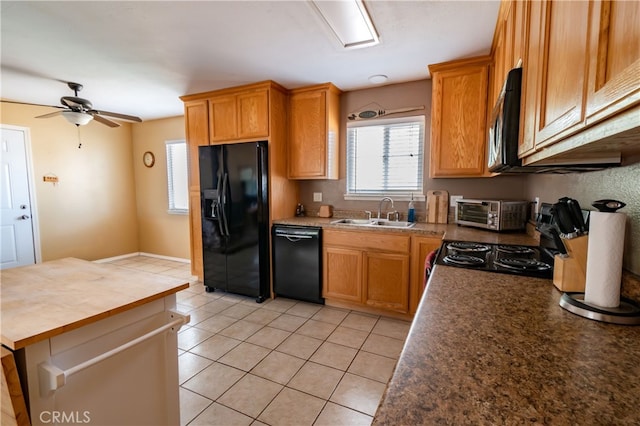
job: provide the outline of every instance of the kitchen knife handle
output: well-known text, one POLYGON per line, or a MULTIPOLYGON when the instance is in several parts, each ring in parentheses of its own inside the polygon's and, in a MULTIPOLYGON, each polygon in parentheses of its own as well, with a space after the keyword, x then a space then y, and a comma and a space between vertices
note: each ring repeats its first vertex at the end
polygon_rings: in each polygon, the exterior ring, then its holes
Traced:
POLYGON ((568 198, 567 202, 573 221, 574 225, 581 234, 585 232, 585 225, 580 206, 577 200, 568 198))

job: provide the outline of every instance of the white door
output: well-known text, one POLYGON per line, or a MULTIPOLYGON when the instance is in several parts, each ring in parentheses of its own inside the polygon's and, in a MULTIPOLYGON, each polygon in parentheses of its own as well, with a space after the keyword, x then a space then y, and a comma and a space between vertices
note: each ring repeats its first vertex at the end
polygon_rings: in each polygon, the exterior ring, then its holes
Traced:
POLYGON ((0 214, 1 218, 0 233, 1 246, 0 257, 0 269, 28 265, 36 263, 36 256, 32 208, 30 189, 27 149, 27 131, 23 130, 2 126, 1 135, 0 214))

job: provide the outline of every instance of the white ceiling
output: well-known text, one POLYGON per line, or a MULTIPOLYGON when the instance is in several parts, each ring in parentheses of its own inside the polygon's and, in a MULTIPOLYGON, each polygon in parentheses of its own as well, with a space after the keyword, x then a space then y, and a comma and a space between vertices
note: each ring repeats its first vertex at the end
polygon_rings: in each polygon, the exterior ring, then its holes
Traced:
POLYGON ((389 84, 428 78, 428 64, 489 53, 500 1, 365 1, 382 43, 370 48, 344 50, 307 1, 109 1, 15 2, 2 0, 0 4, 1 28, 1 95, 3 99, 49 105, 59 105, 59 97, 73 95, 63 82, 72 81, 85 85, 79 96, 90 100, 96 109, 135 115, 148 119, 182 115, 184 108, 178 96, 271 79, 290 89, 330 81, 343 90, 355 90, 372 86, 367 77, 376 74, 387 74, 389 84))

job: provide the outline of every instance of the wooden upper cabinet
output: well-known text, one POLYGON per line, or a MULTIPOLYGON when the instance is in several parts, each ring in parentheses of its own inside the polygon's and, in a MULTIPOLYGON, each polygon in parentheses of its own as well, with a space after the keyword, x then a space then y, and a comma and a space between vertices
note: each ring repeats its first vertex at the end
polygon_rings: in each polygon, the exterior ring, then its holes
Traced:
POLYGON ((489 95, 489 101, 488 105, 490 110, 495 104, 504 85, 508 72, 517 66, 523 60, 525 47, 524 14, 527 3, 523 0, 515 0, 511 1, 502 1, 500 9, 492 46, 492 58, 489 95))
POLYGON ((523 60, 523 68, 521 100, 520 125, 520 133, 518 149, 519 156, 523 156, 535 150, 535 139, 538 81, 541 65, 542 51, 544 46, 541 35, 542 23, 543 3, 538 1, 527 2, 524 13, 525 15, 525 23, 523 23, 526 32, 525 45, 525 54, 523 60))
POLYGON ((504 22, 499 22, 496 31, 496 36, 494 40, 493 51, 493 60, 491 66, 491 81, 488 99, 488 109, 490 112, 492 108, 496 103, 505 80, 505 61, 506 51, 505 46, 506 30, 504 22))
POLYGON ((593 1, 590 27, 589 54, 590 59, 588 76, 586 117, 587 125, 598 121, 640 102, 640 1, 593 1))
POLYGON ((339 153, 340 97, 341 91, 331 84, 327 83, 319 85, 292 90, 290 94, 290 114, 288 164, 288 175, 290 179, 338 179, 339 160, 338 151, 339 153))
POLYGON ((209 136, 207 123, 208 107, 206 100, 197 100, 195 101, 185 102, 185 129, 188 151, 189 185, 191 190, 198 190, 199 186, 198 146, 209 145, 209 136))
POLYGON ((540 59, 538 98, 537 102, 535 138, 536 148, 556 141, 560 138, 578 130, 584 122, 583 105, 584 95, 589 9, 591 3, 584 1, 548 1, 543 3, 541 33, 543 50, 540 59))
POLYGON ((209 99, 209 124, 212 143, 263 137, 269 137, 269 123, 268 90, 264 89, 235 94, 215 96, 209 99))
POLYGON ((267 89, 237 95, 238 120, 238 138, 248 138, 265 137, 269 135, 269 103, 268 99, 269 93, 267 89))
POLYGON ((236 139, 238 137, 237 126, 237 107, 235 94, 228 96, 223 96, 215 97, 209 100, 209 124, 211 136, 211 142, 217 142, 236 139))
POLYGON ((491 60, 490 56, 448 62, 429 66, 432 77, 432 108, 430 162, 429 177, 473 177, 486 176, 486 160, 488 84, 489 67, 491 60))

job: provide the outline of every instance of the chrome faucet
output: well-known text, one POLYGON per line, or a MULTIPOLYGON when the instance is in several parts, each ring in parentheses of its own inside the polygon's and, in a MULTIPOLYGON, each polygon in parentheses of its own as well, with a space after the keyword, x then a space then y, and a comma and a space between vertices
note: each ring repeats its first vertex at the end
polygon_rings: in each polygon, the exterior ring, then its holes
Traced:
POLYGON ((377 218, 379 219, 381 218, 381 214, 382 204, 386 201, 392 202, 391 203, 391 208, 394 208, 394 204, 393 200, 389 197, 386 197, 382 198, 379 204, 379 208, 377 214, 377 218))

